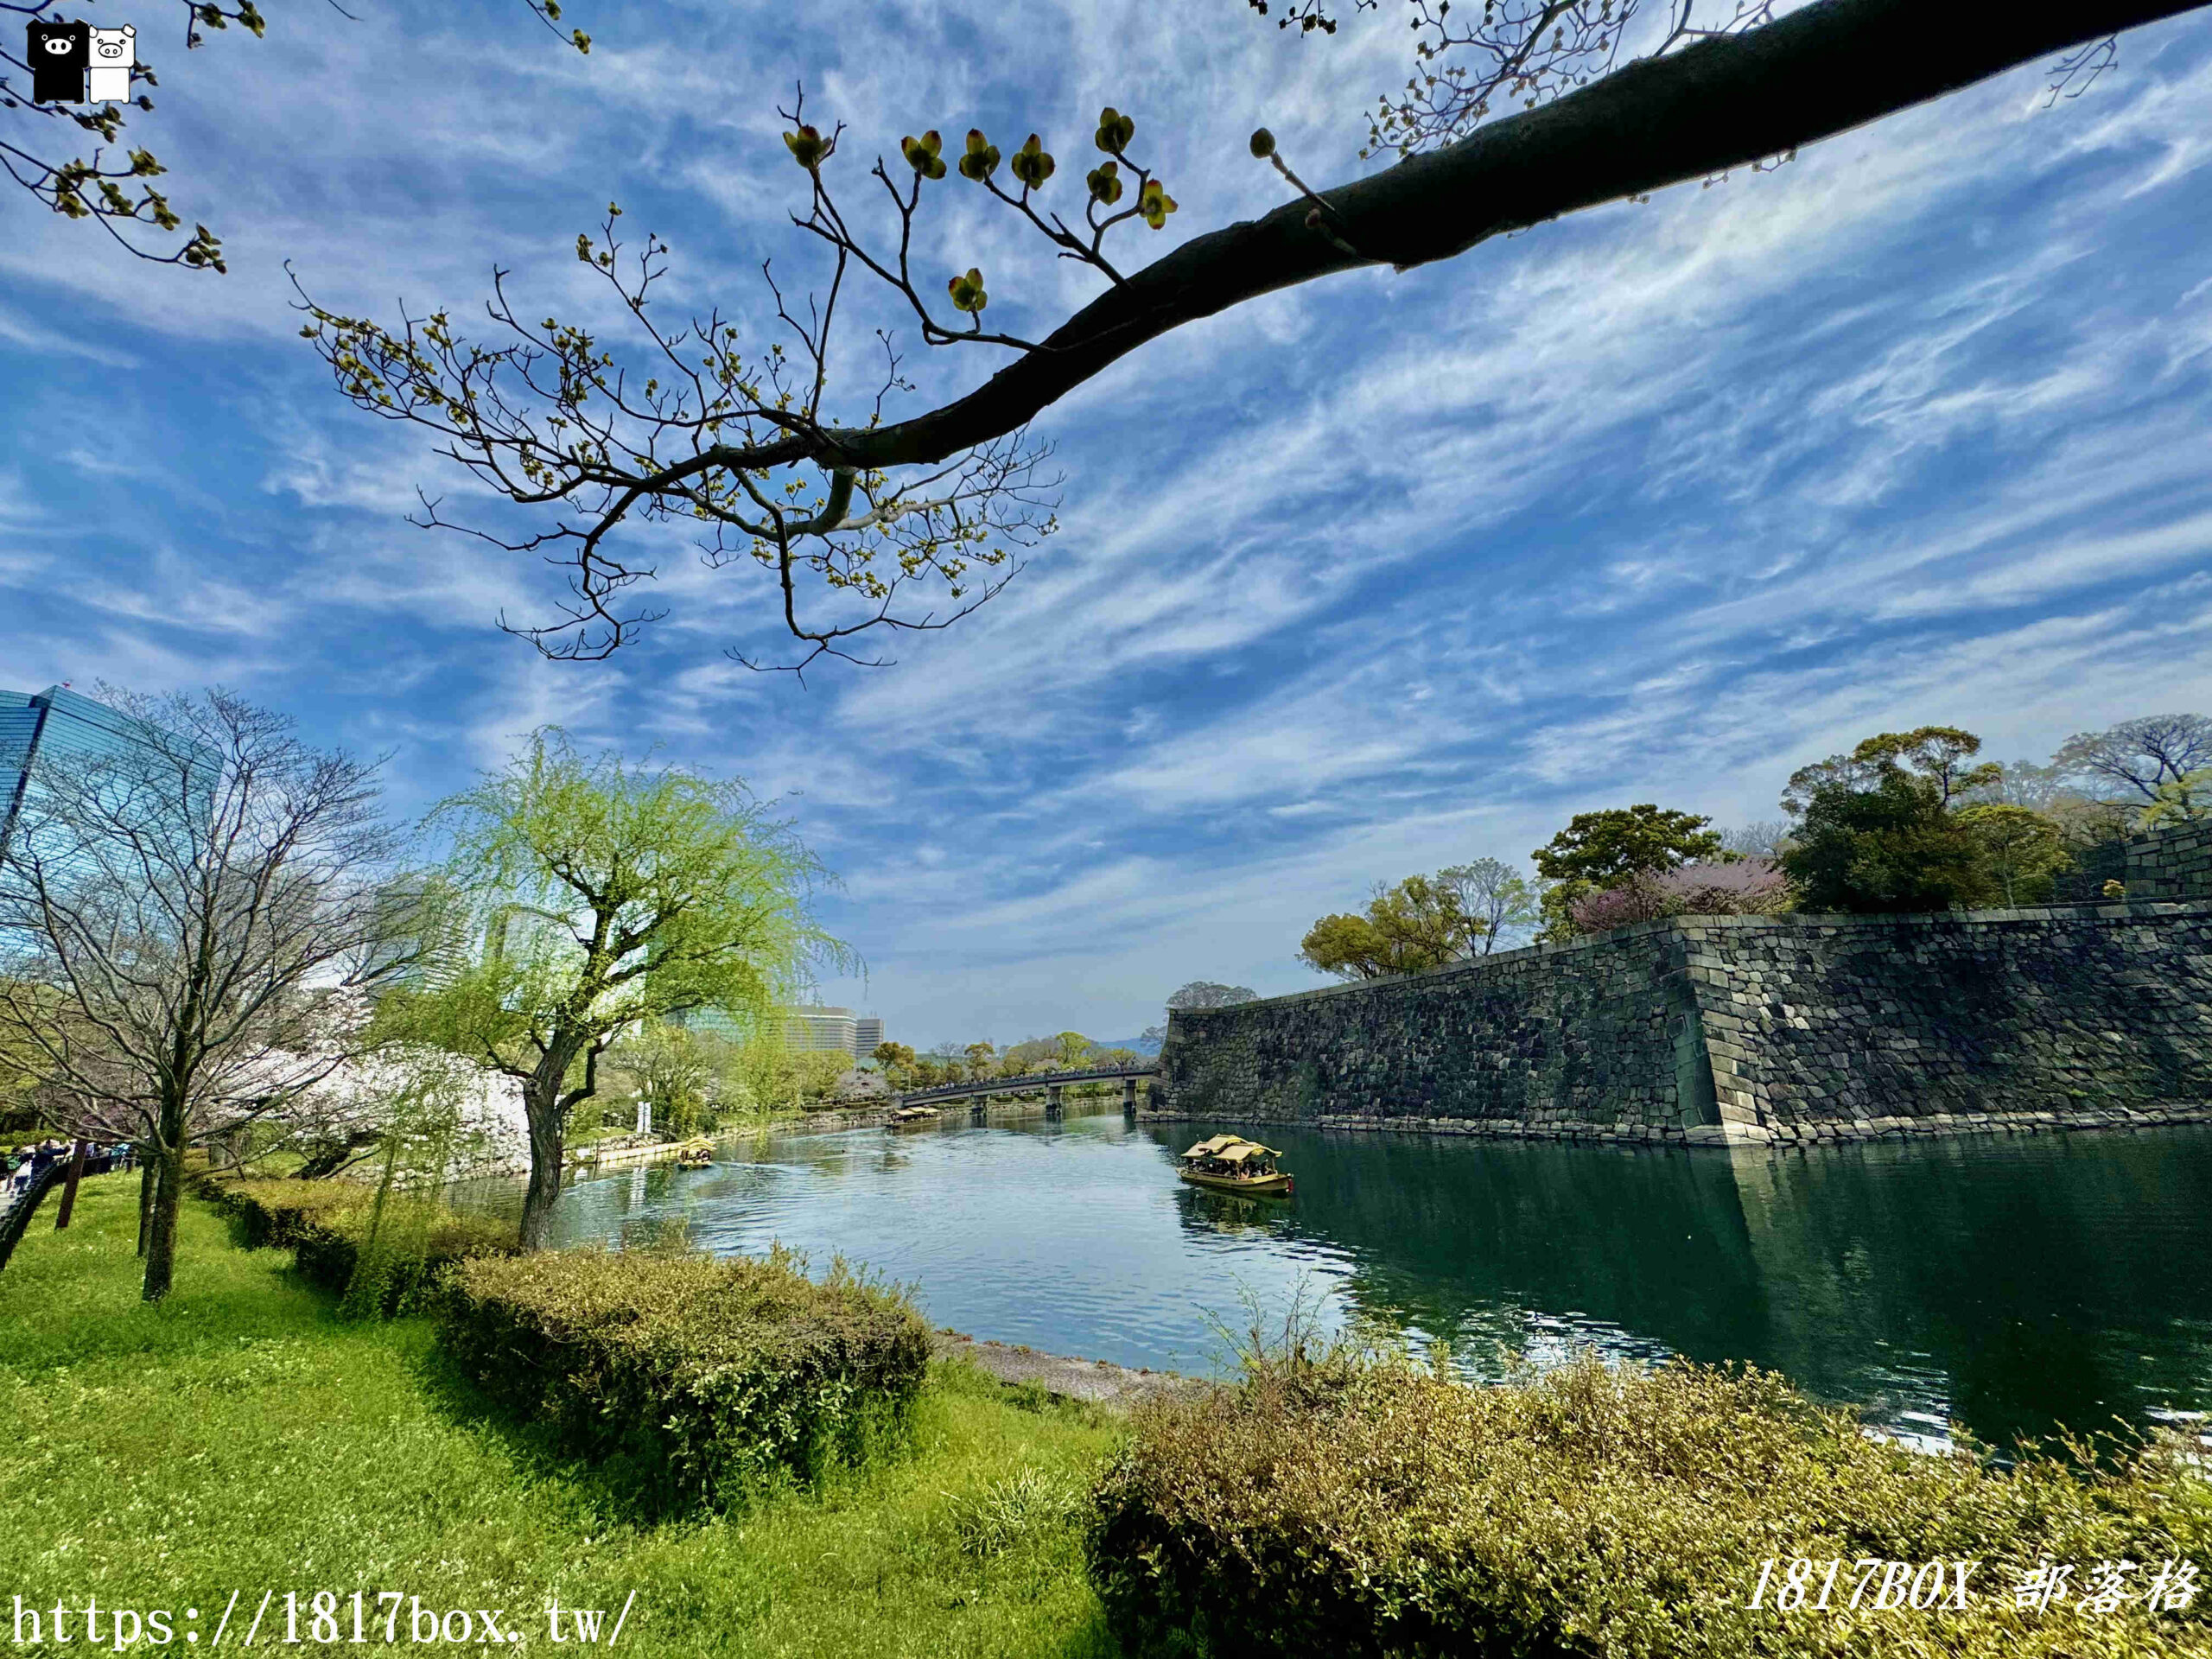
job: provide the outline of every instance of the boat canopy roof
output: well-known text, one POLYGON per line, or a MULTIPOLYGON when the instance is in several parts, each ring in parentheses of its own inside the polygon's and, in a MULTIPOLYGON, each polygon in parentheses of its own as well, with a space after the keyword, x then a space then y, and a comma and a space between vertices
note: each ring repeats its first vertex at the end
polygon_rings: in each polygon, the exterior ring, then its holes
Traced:
POLYGON ((1224 1134, 1198 1143, 1182 1155, 1185 1160, 1209 1158, 1232 1164, 1238 1164, 1257 1156, 1280 1156, 1277 1151, 1236 1135, 1224 1134))

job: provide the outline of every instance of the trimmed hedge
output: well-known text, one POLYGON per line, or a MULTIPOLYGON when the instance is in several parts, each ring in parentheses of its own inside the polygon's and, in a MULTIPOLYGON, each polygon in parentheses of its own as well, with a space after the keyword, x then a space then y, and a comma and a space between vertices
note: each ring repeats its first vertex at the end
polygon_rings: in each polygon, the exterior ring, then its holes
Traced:
POLYGON ((2007 1471, 1971 1455, 1919 1455, 1866 1436, 1849 1414, 1813 1407, 1773 1375, 1688 1366, 1612 1370, 1592 1359, 1521 1387, 1472 1388, 1403 1359, 1338 1357, 1254 1363, 1239 1386, 1149 1402, 1094 1491, 1085 1542, 1090 1572, 1116 1631, 1135 1651, 1185 1643, 1215 1655, 1628 1656, 2209 1656, 2212 1644, 2212 1487, 2177 1441, 2105 1449, 2094 1463, 2026 1456, 2007 1471), (1842 1611, 1862 1559, 1973 1560, 1967 1611, 1842 1611), (1845 1560, 1832 1611, 1781 1612, 1747 1605, 1769 1557, 1845 1560), (2165 1561, 2194 1560, 2201 1580, 2188 1608, 2150 1613, 2140 1604, 2145 1585, 2165 1561), (2045 1560, 2077 1564, 2069 1596, 2041 1612, 2015 1605, 2017 1579, 2045 1560), (2140 1563, 2126 1581, 2135 1599, 2111 1613, 2082 1610, 2097 1562, 2140 1563))
MULTIPOLYGON (((288 1248, 303 1277, 340 1294, 353 1289, 375 1211, 375 1190, 352 1181, 200 1179, 194 1186, 232 1221, 248 1248, 288 1248)), ((387 1196, 378 1230, 381 1248, 375 1264, 382 1281, 373 1288, 371 1311, 389 1314, 427 1294, 448 1266, 467 1256, 512 1255, 518 1249, 514 1224, 456 1211, 426 1199, 400 1194, 387 1196)))
POLYGON ((763 1486, 814 1480, 835 1463, 859 1463, 875 1447, 901 1437, 927 1371, 930 1330, 906 1297, 836 1267, 822 1282, 808 1279, 802 1262, 781 1250, 766 1259, 717 1260, 700 1254, 579 1249, 461 1262, 450 1274, 442 1306, 442 1340, 464 1369, 493 1395, 550 1425, 569 1450, 623 1465, 652 1497, 727 1507, 763 1486))

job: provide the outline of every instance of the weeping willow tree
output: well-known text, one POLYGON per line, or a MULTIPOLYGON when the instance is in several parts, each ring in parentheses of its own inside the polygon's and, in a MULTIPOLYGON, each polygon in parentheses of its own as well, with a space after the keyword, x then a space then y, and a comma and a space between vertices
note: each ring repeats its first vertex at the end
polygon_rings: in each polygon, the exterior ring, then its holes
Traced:
POLYGON ((533 734, 521 755, 435 809, 426 827, 452 837, 442 879, 471 908, 470 947, 432 976, 435 985, 396 995, 391 1023, 519 1080, 527 1119, 531 1165, 520 1235, 526 1248, 540 1244, 560 1184, 566 1130, 572 1111, 600 1092, 601 1057, 618 1038, 644 1024, 701 1007, 723 1007, 760 1023, 820 965, 849 966, 852 953, 813 919, 811 897, 830 877, 819 861, 743 783, 580 752, 563 733, 550 727, 533 734))
POLYGON ((424 1198, 448 1181, 482 1167, 486 1135, 469 1111, 481 1082, 476 1067, 461 1057, 435 1048, 414 1047, 390 1055, 378 1091, 377 1116, 381 1134, 377 1182, 364 1235, 340 1307, 351 1318, 378 1317, 392 1305, 395 1287, 422 1283, 438 1207, 424 1198))

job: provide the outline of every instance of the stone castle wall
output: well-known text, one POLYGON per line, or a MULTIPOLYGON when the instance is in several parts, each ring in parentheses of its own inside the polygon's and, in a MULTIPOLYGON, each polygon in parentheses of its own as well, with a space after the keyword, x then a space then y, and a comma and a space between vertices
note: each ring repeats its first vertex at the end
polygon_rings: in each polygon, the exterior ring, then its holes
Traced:
POLYGON ((1687 917, 1637 925, 1597 938, 1516 951, 1438 971, 1172 1015, 1154 1107, 1169 1116, 1676 1143, 1818 1140, 2057 1125, 2212 1120, 2212 903, 2137 904, 1893 916, 1687 917))
POLYGON ((2179 901, 2212 898, 2212 819, 2197 819, 2129 840, 2126 844, 2125 884, 2130 900, 2179 901))

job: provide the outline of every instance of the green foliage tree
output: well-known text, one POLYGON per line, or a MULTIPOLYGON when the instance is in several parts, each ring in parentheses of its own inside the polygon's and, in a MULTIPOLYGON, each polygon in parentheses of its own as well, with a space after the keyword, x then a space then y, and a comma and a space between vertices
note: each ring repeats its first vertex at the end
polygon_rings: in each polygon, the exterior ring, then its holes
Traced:
MULTIPOLYGON (((1179 1010, 1212 1008, 1255 1000, 1258 993, 1251 988, 1208 981, 1188 982, 1167 996, 1165 1006, 1170 1013, 1179 1010)), ((1147 1028, 1141 1035, 1143 1039, 1155 1044, 1164 1042, 1167 1027, 1164 1024, 1147 1028)))
POLYGON ((1300 959, 1316 970, 1348 980, 1382 977, 1408 970, 1399 966, 1391 956, 1388 944, 1364 915, 1338 912, 1319 918, 1300 941, 1300 959))
POLYGON ((654 1127, 677 1137, 689 1136, 710 1125, 718 1096, 715 1058, 706 1038, 666 1018, 648 1018, 619 1039, 607 1050, 608 1068, 652 1107, 654 1127))
POLYGON ((483 951, 444 986, 390 999, 394 1026, 428 1035, 521 1080, 532 1154, 520 1236, 527 1248, 539 1245, 559 1185, 569 1114, 599 1091, 599 1060, 615 1037, 643 1022, 702 1007, 746 1012, 758 1027, 812 961, 846 965, 851 954, 812 920, 808 900, 826 872, 784 823, 771 819, 742 784, 580 753, 556 728, 537 732, 520 757, 435 808, 429 823, 452 834, 448 880, 474 898, 485 926, 483 951))
POLYGON ((2146 829, 2212 817, 2212 766, 2195 770, 2158 784, 2151 804, 2141 812, 2139 823, 2146 829))
POLYGON ((2047 815, 2020 805, 1984 802, 1962 806, 1954 814, 1957 823, 1980 842, 1986 870, 2007 905, 2041 902, 2051 894, 2054 876, 2075 867, 2063 827, 2047 815))
POLYGON ((1960 815, 1948 811, 1938 781, 1891 766, 1866 789, 1834 782, 1815 785, 1804 806, 1802 826, 1780 861, 1808 910, 1853 912, 1919 912, 1986 903, 1995 891, 1984 840, 1960 815))
POLYGON ((1003 1076, 1016 1077, 1052 1070, 1057 1066, 1060 1053, 1060 1039, 1057 1036, 1027 1039, 1009 1046, 1004 1053, 1001 1067, 1003 1076))
POLYGON ((1711 818, 1646 804, 1574 815, 1567 826, 1530 855, 1540 876, 1550 885, 1541 896, 1540 907, 1547 923, 1541 937, 1553 941, 1576 937, 1572 908, 1576 902, 1636 876, 1663 873, 1694 861, 1731 861, 1736 855, 1726 850, 1723 835, 1710 829, 1711 818))
POLYGON ((1319 918, 1301 941, 1300 959, 1318 970, 1350 979, 1423 972, 1491 950, 1503 933, 1534 924, 1538 916, 1538 888, 1497 860, 1486 858, 1427 875, 1414 874, 1389 887, 1377 884, 1363 914, 1337 913, 1319 918))
POLYGON ((993 1045, 988 1039, 967 1045, 963 1052, 970 1077, 983 1080, 993 1075, 997 1064, 997 1053, 993 1045))
POLYGON ((1861 790, 1874 787, 1887 769, 1904 769, 1936 785, 1942 805, 2002 786, 2003 768, 1995 763, 1972 763, 1981 747, 1980 738, 1960 728, 1930 725, 1904 733, 1883 733, 1860 741, 1848 755, 1834 755, 1796 771, 1789 780, 1781 804, 1794 818, 1802 814, 1814 790, 1824 785, 1861 790))
POLYGON ((1346 979, 1363 979, 1429 971, 1461 957, 1469 936, 1468 924, 1449 897, 1423 877, 1414 876, 1388 888, 1378 887, 1364 914, 1337 913, 1319 918, 1301 940, 1300 958, 1315 969, 1346 979))
POLYGON ((1084 1034, 1070 1030, 1058 1033, 1058 1053, 1055 1058, 1063 1069, 1073 1069, 1090 1064, 1097 1046, 1084 1034))
POLYGON ((872 1057, 881 1068, 887 1080, 894 1090, 912 1086, 917 1062, 917 1053, 911 1046, 887 1040, 878 1045, 872 1052, 872 1057))

